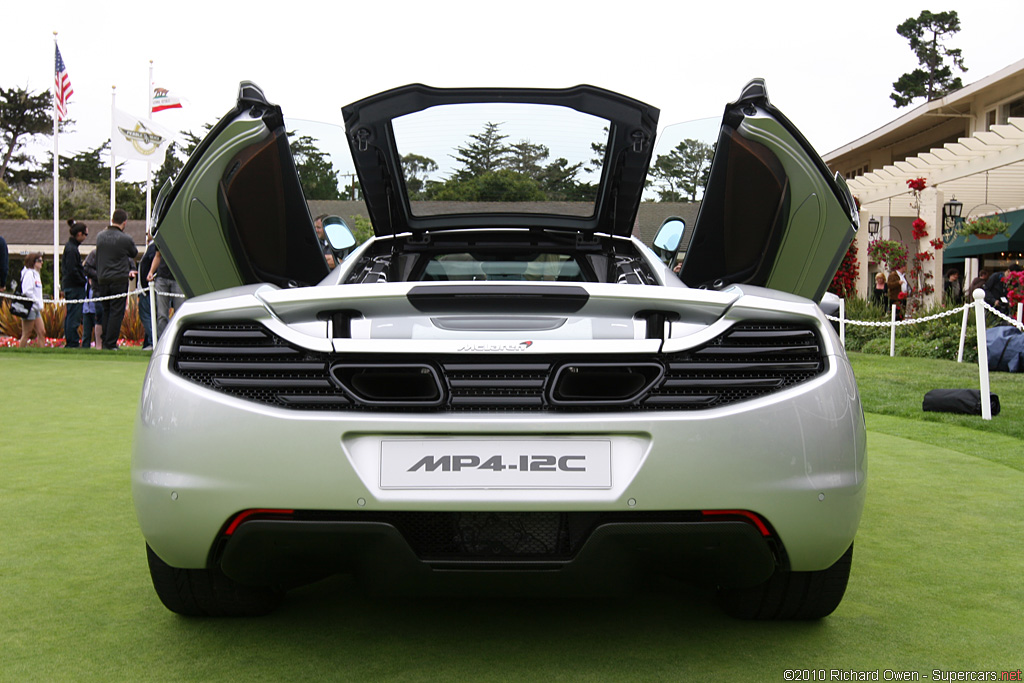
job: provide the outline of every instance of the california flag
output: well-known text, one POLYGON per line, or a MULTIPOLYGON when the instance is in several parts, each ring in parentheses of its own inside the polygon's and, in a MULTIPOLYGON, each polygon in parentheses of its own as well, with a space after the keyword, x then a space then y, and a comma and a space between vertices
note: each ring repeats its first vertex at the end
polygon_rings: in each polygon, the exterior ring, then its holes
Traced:
POLYGON ((180 97, 165 88, 159 87, 154 87, 152 102, 152 109, 153 113, 165 110, 177 108, 182 108, 182 101, 180 97))

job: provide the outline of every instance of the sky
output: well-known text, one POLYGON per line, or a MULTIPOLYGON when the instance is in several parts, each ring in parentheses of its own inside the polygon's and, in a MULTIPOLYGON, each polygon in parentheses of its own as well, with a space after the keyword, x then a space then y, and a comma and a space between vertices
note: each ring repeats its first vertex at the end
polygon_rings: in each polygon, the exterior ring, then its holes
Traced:
MULTIPOLYGON (((341 123, 341 106, 385 89, 417 81, 434 86, 504 86, 563 87, 586 83, 620 92, 661 108, 661 125, 718 115, 752 77, 765 77, 770 100, 796 124, 821 155, 869 133, 909 110, 892 107, 892 82, 917 66, 916 57, 894 27, 924 10, 958 10, 962 30, 947 43, 962 50, 968 71, 961 76, 968 85, 1024 58, 1020 32, 1024 22, 1024 2, 995 0, 946 7, 902 0, 847 2, 776 2, 740 0, 701 3, 655 0, 622 4, 600 1, 521 0, 503 4, 449 0, 368 2, 295 0, 277 4, 181 0, 172 3, 45 1, 11 3, 5 7, 0 86, 47 90, 53 85, 55 31, 74 91, 69 107, 75 130, 60 136, 61 156, 96 148, 109 138, 112 85, 118 107, 136 115, 145 113, 151 59, 154 84, 186 98, 185 108, 154 114, 155 121, 169 128, 200 133, 204 123, 213 123, 233 106, 240 80, 252 80, 291 118, 341 123)), ((128 180, 141 179, 140 163, 129 162, 128 180)), ((53 143, 45 139, 35 146, 44 155, 53 143)))

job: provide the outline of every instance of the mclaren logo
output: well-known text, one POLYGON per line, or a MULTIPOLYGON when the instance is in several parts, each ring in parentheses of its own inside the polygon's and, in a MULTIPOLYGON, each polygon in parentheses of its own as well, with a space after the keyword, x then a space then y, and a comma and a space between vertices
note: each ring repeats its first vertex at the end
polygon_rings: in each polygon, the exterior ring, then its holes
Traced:
POLYGON ((495 344, 484 344, 486 343, 464 345, 457 350, 460 352, 506 353, 513 352, 522 352, 527 350, 533 345, 533 341, 524 341, 517 344, 513 343, 495 344))

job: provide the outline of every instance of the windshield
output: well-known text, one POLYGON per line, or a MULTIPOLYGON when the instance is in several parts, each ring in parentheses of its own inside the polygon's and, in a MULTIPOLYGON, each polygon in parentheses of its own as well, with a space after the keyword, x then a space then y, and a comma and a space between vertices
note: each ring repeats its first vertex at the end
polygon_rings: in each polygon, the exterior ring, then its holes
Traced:
POLYGON ((659 135, 649 169, 644 195, 644 201, 671 202, 696 202, 702 199, 707 182, 711 163, 721 124, 721 117, 711 117, 666 126, 659 135))
POLYGON ((580 265, 574 257, 566 254, 544 252, 538 253, 514 253, 474 252, 459 252, 433 255, 427 262, 419 280, 425 281, 584 281, 580 265))

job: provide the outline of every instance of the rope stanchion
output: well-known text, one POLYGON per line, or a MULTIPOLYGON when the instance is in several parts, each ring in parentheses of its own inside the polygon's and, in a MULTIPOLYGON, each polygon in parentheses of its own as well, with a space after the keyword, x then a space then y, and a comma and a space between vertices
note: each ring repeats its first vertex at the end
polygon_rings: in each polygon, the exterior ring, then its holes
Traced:
POLYGON ((982 415, 983 420, 992 420, 988 366, 987 341, 986 335, 984 291, 976 289, 973 294, 976 317, 979 369, 982 415))
POLYGON ((149 281, 148 286, 150 299, 151 327, 151 334, 153 347, 156 347, 158 340, 157 333, 158 324, 156 301, 156 297, 155 282, 149 281))
POLYGON ((844 348, 846 344, 845 342, 846 338, 845 331, 845 299, 840 297, 839 304, 840 334, 840 341, 844 348))
POLYGON ((957 362, 962 363, 969 317, 970 305, 966 303, 963 307, 963 316, 961 328, 961 332, 959 344, 957 362))
POLYGON ((891 308, 891 318, 890 341, 890 357, 895 357, 895 334, 897 319, 897 305, 893 304, 891 308))

